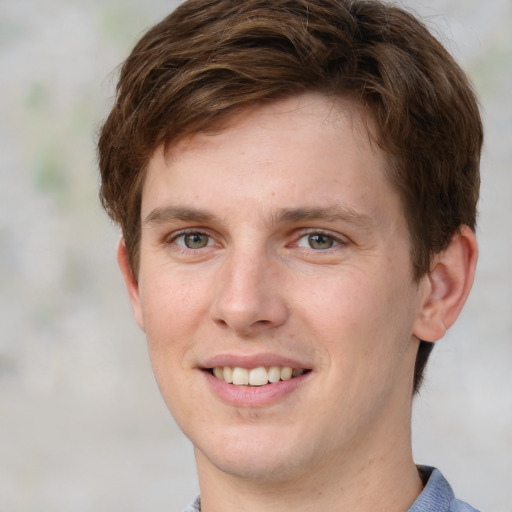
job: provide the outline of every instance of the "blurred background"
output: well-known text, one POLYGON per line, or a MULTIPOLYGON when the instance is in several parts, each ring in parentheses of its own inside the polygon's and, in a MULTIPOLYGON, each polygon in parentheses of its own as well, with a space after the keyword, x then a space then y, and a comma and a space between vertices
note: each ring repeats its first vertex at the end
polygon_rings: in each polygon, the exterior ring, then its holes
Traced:
MULTIPOLYGON (((179 2, 159 0, 0 0, 0 512, 180 511, 197 492, 192 449, 173 422, 154 383, 143 336, 136 327, 114 258, 118 232, 101 210, 97 196, 98 178, 95 157, 96 134, 112 103, 118 66, 144 31, 171 11, 179 2)), ((512 512, 512 174, 510 167, 512 160, 512 2, 508 0, 411 0, 403 4, 421 14, 471 76, 480 97, 486 132, 482 169, 482 192, 479 236, 481 255, 473 293, 458 323, 435 348, 421 396, 415 401, 413 435, 416 461, 440 467, 454 487, 457 495, 485 511, 512 512)))

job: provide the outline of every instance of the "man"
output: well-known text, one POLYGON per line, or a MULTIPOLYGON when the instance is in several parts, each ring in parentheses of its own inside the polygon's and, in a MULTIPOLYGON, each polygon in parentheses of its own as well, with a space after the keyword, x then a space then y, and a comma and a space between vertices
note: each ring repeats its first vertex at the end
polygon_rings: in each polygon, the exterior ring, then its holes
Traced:
POLYGON ((455 321, 469 293, 477 260, 475 226, 482 128, 475 97, 464 73, 418 20, 402 10, 380 2, 332 0, 188 0, 141 39, 122 68, 116 103, 102 130, 99 145, 103 205, 123 230, 117 256, 139 326, 145 331, 156 381, 175 420, 194 445, 201 495, 187 510, 207 512, 297 510, 465 511, 474 509, 456 499, 439 471, 414 465, 410 432, 412 397, 418 388, 431 347, 455 321))

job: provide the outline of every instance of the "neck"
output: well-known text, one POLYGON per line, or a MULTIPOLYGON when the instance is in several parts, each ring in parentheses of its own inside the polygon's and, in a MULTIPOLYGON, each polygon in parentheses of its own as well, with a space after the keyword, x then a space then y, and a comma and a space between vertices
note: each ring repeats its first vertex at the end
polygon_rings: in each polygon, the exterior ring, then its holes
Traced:
MULTIPOLYGON (((213 466, 200 451, 196 449, 196 455, 203 512, 254 512, 264 510, 268 512, 291 510, 295 512, 312 512, 330 510, 341 512, 357 512, 376 510, 406 512, 422 491, 422 484, 412 457, 409 427, 401 432, 396 432, 384 443, 373 443, 369 448, 368 437, 359 441, 350 453, 334 455, 320 464, 292 477, 271 479, 263 481, 256 481, 225 473, 213 466)), ((383 439, 372 432, 371 438, 383 439)))

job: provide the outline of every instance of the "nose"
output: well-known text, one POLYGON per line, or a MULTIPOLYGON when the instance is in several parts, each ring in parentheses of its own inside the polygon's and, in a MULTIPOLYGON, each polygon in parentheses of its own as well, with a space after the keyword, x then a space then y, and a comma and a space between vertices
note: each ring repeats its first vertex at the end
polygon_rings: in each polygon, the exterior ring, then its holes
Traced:
POLYGON ((242 336, 254 336, 260 333, 275 329, 285 323, 288 317, 289 313, 285 297, 285 291, 283 270, 278 264, 264 254, 256 254, 247 251, 233 254, 223 262, 222 269, 217 276, 216 291, 211 310, 212 320, 223 329, 229 329, 242 336))

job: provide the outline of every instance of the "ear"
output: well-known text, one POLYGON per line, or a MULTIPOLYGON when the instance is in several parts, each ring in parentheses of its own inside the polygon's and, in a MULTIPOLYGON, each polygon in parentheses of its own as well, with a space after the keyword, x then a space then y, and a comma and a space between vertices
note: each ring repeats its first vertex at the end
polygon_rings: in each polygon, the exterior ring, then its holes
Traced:
POLYGON ((123 238, 120 238, 117 249, 117 259, 129 296, 136 321, 140 328, 144 331, 144 321, 138 283, 133 273, 133 271, 129 261, 128 252, 123 238))
POLYGON ((469 227, 463 226, 455 234, 447 247, 433 258, 431 270, 424 278, 427 292, 420 313, 415 322, 413 332, 416 337, 422 340, 431 342, 436 341, 443 337, 447 329, 454 323, 462 309, 472 287, 478 255, 478 247, 475 235, 469 227))

